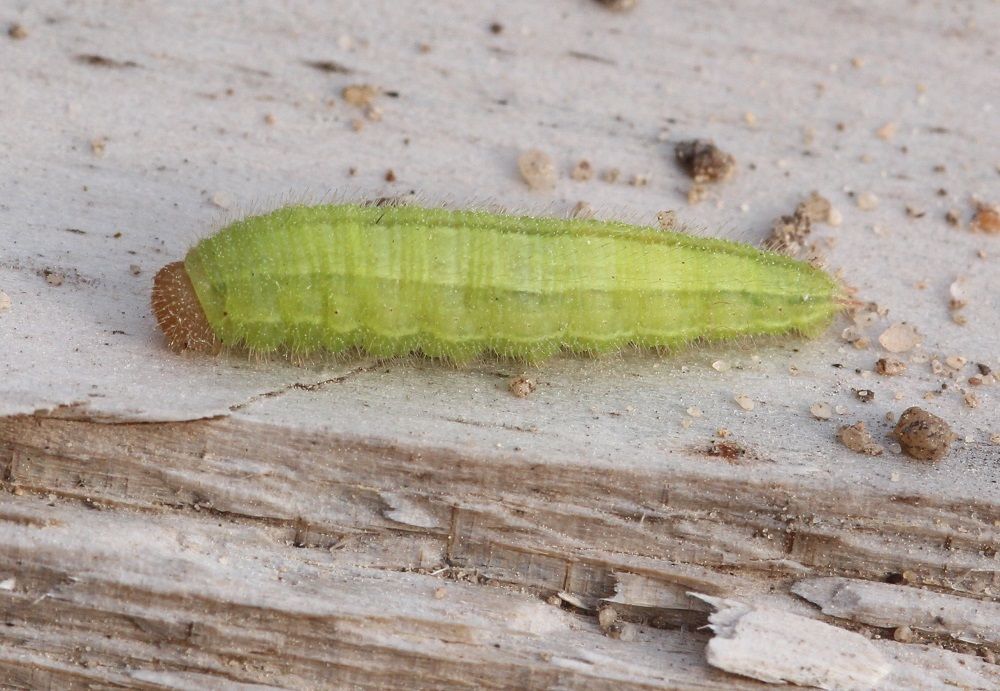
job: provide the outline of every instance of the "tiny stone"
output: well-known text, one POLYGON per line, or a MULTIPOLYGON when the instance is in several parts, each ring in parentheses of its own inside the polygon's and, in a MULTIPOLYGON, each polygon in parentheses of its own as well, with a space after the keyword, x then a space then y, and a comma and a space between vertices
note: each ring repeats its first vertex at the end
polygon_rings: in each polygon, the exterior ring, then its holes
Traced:
POLYGON ((883 447, 875 442, 868 431, 867 431, 863 422, 859 421, 853 425, 841 427, 838 432, 838 437, 845 446, 855 452, 871 456, 878 456, 884 453, 883 447))
POLYGON ((960 276, 949 285, 949 293, 950 297, 949 304, 949 308, 953 310, 964 308, 968 303, 968 294, 965 285, 966 281, 964 277, 960 276))
POLYGON ((991 434, 989 439, 991 443, 996 445, 1000 445, 1000 433, 994 433, 996 434, 991 434))
POLYGON ((439 600, 444 599, 447 593, 446 589, 444 587, 440 587, 435 590, 433 595, 435 599, 439 600))
POLYGON ((607 629, 618 620, 617 612, 613 607, 605 606, 600 609, 598 613, 598 622, 601 629, 607 629))
POLYGON ((977 363, 976 366, 980 374, 984 376, 989 376, 992 372, 991 368, 987 365, 983 363, 977 363))
POLYGON ((273 113, 269 113, 265 115, 264 120, 265 124, 272 126, 277 123, 277 117, 273 113))
POLYGON ((843 217, 840 211, 835 208, 831 207, 827 222, 830 226, 837 227, 841 225, 843 221, 843 217))
POLYGON ((663 230, 670 230, 676 227, 677 221, 676 213, 672 210, 659 211, 656 217, 660 228, 663 230))
POLYGON ((810 221, 822 223, 828 222, 832 209, 830 201, 815 191, 812 191, 807 199, 800 203, 796 209, 796 213, 806 216, 810 221))
POLYGON ((970 224, 970 228, 974 231, 992 234, 996 234, 1000 233, 1000 205, 991 205, 983 203, 978 203, 975 214, 970 224))
POLYGON ((233 202, 232 198, 228 193, 221 191, 217 191, 212 194, 210 198, 210 202, 217 207, 224 209, 229 209, 233 202))
POLYGON ((617 168, 611 168, 606 170, 602 174, 602 180, 609 183, 613 183, 617 182, 620 176, 620 170, 617 168))
POLYGON ((636 627, 632 624, 625 622, 616 622, 607 628, 606 633, 610 638, 617 639, 624 641, 629 641, 634 640, 636 627))
POLYGON ((0 290, 0 313, 4 312, 10 308, 12 303, 10 297, 4 292, 0 290))
POLYGON ((131 275, 136 276, 141 275, 141 267, 136 264, 131 264, 129 268, 131 275))
POLYGON ((509 391, 516 397, 521 398, 525 398, 535 391, 537 384, 535 380, 523 376, 519 376, 511 379, 508 384, 509 391))
POLYGON ((884 376, 895 376, 903 373, 906 369, 906 364, 899 359, 891 358, 880 358, 875 365, 875 372, 884 376))
POLYGON ((907 455, 918 460, 938 460, 944 457, 953 441, 957 438, 948 424, 941 418, 918 407, 911 407, 902 414, 894 430, 893 434, 907 455))
POLYGON ((581 160, 575 164, 570 173, 571 180, 579 181, 587 181, 593 178, 593 169, 589 161, 585 160, 581 160))
POLYGON ((911 325, 901 322, 897 322, 888 327, 878 338, 879 342, 885 349, 891 353, 900 353, 909 351, 918 345, 921 341, 920 337, 915 328, 911 325))
POLYGON ((880 139, 888 141, 895 136, 897 129, 897 125, 893 122, 888 122, 876 130, 876 134, 880 139))
POLYGON ((974 393, 968 392, 963 395, 963 400, 967 407, 974 409, 979 406, 979 399, 974 393))
POLYGON ((396 181, 397 177, 393 169, 388 169, 384 176, 385 181, 391 183, 396 181))
POLYGON ((810 412, 817 420, 829 420, 832 416, 832 411, 831 407, 828 403, 818 402, 810 406, 810 412))
POLYGON ((841 338, 848 343, 853 343, 863 338, 863 335, 857 326, 848 326, 841 332, 841 338))
POLYGON ((716 182, 730 178, 735 171, 736 165, 734 157, 718 148, 712 141, 695 139, 676 143, 674 152, 677 162, 696 183, 716 182))
POLYGON ((907 624, 896 628, 893 633, 893 639, 904 644, 912 641, 914 637, 912 629, 907 624))
POLYGON ((713 362, 711 366, 715 370, 719 372, 723 372, 727 371, 731 368, 728 363, 722 360, 718 360, 713 362))
POLYGON ((378 87, 368 84, 356 84, 347 86, 342 89, 341 95, 348 104, 361 108, 365 108, 371 105, 374 99, 379 93, 378 87))
POLYGON ((643 187, 648 185, 650 177, 648 174, 634 174, 630 180, 630 185, 637 187, 643 187))
POLYGON ((632 9, 636 4, 638 0, 598 0, 601 4, 610 9, 616 11, 626 11, 632 9))
POLYGON ((686 409, 687 414, 694 418, 699 418, 703 416, 703 411, 699 407, 695 406, 691 406, 686 409))
POLYGON ((27 38, 28 32, 21 24, 13 23, 8 29, 8 35, 11 39, 20 40, 27 38))
POLYGON ((950 225, 955 226, 959 225, 961 219, 960 212, 956 209, 950 209, 945 213, 945 218, 946 222, 950 225))
POLYGON ((553 162, 549 155, 539 149, 531 149, 521 154, 518 160, 518 167, 523 178, 530 188, 536 190, 550 189, 556 185, 556 170, 553 162))
POLYGON ((50 286, 57 287, 62 285, 65 278, 63 274, 46 268, 43 272, 44 279, 50 286))
POLYGON ((879 203, 879 198, 873 193, 869 192, 865 192, 857 196, 857 206, 862 210, 867 211, 875 209, 879 203))
POLYGON ((747 125, 754 128, 757 124, 757 118, 755 114, 751 111, 746 111, 744 114, 744 120, 747 125))
POLYGON ((98 137, 91 140, 90 144, 93 155, 100 157, 103 156, 106 150, 107 140, 102 137, 98 137))
POLYGON ((855 389, 854 392, 859 401, 864 403, 868 403, 874 400, 875 396, 874 390, 866 389, 855 389))
POLYGON ((755 405, 754 401, 749 397, 743 394, 740 394, 734 397, 735 402, 739 405, 739 407, 746 411, 751 411, 754 409, 755 405))
POLYGON ((951 368, 957 370, 961 370, 968 362, 967 358, 960 356, 950 356, 945 359, 945 363, 951 368))

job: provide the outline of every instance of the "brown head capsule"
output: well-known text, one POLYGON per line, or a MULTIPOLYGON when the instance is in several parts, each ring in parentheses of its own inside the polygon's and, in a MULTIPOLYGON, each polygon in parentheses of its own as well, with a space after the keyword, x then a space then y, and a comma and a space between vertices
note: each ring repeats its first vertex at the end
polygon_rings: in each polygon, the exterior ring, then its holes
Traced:
POLYGON ((221 349, 221 345, 211 328, 186 270, 183 262, 173 262, 163 267, 155 276, 152 294, 152 309, 159 325, 166 337, 168 347, 177 352, 188 350, 217 354, 221 349))

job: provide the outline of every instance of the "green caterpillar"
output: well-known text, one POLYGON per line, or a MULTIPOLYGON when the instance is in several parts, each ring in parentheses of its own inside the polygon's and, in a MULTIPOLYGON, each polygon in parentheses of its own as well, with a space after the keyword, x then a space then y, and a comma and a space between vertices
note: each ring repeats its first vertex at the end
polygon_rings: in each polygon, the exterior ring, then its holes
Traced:
POLYGON ((227 347, 265 354, 279 351, 304 355, 358 350, 383 358, 415 353, 462 363, 484 352, 533 363, 562 351, 597 354, 632 345, 647 348, 672 348, 697 340, 712 341, 754 335, 819 335, 843 305, 840 287, 827 273, 806 263, 741 244, 612 222, 508 216, 480 211, 353 205, 293 206, 235 222, 195 245, 183 261, 167 265, 155 277, 152 306, 170 347, 216 353, 227 347))

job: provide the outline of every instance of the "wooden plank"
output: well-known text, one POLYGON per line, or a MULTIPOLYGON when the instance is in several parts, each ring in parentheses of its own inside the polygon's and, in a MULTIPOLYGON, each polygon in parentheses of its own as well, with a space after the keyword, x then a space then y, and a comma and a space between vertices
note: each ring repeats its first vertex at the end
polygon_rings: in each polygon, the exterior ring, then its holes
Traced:
POLYGON ((0 679, 12 687, 313 687, 321 684, 702 687, 760 685, 704 666, 706 607, 691 591, 822 621, 868 635, 893 668, 882 685, 994 687, 995 640, 953 637, 998 600, 1000 413, 994 372, 1000 368, 995 238, 969 224, 978 202, 997 204, 996 120, 982 88, 992 75, 1000 17, 985 4, 956 7, 898 0, 860 8, 811 3, 640 2, 620 13, 589 0, 487 4, 427 0, 418 12, 401 12, 394 0, 330 3, 66 3, 42 0, 9 10, 0 43, 5 114, 0 135, 0 510, 9 529, 0 534, 0 600, 16 625, 4 629, 0 679), (843 224, 814 226, 806 248, 880 311, 859 325, 845 317, 818 340, 701 345, 669 356, 636 352, 595 360, 559 358, 535 368, 486 361, 458 369, 418 359, 294 362, 179 356, 166 352, 148 311, 150 276, 223 220, 290 201, 329 199, 354 201, 400 195, 425 202, 565 216, 582 199, 601 217, 651 224, 667 208, 700 232, 757 243, 814 188, 830 200, 843 224), (890 420, 914 404, 945 418, 959 437, 939 463, 915 462, 893 445, 890 420), (673 160, 676 142, 710 137, 737 159, 737 175, 700 193, 673 160), (876 375, 880 332, 905 320, 923 336, 898 377, 876 375), (863 612, 823 600, 827 615, 793 594, 793 584, 833 576, 865 591, 863 612), (531 146, 547 150, 560 174, 551 192, 531 191, 517 173, 516 156, 531 146), (862 420, 886 450, 880 458, 857 455, 837 441, 837 427, 862 420), (910 607, 929 598, 966 615, 943 631, 910 607), (378 87, 377 113, 365 113, 340 96, 353 83, 378 87), (631 636, 632 641, 603 636, 595 616, 610 607, 631 636), (442 578, 459 581, 462 602, 426 600, 442 578), (509 395, 507 380, 523 373, 540 383, 527 400, 509 395), (731 462, 707 452, 723 436, 747 452, 731 462), (559 623, 547 637, 531 633, 534 615, 559 623), (582 158, 598 173, 586 182, 568 175, 582 158), (577 608, 572 615, 542 603, 553 595, 577 608), (816 402, 830 406, 831 420, 809 414, 816 402), (881 640, 910 625, 910 642, 881 640))

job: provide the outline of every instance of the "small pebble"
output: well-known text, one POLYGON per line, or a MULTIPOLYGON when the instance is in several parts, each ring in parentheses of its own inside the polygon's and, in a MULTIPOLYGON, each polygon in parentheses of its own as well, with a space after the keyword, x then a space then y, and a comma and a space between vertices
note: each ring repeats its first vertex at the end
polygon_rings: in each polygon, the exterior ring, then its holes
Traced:
POLYGON ((712 141, 695 139, 677 143, 675 147, 675 157, 678 163, 696 183, 716 182, 728 179, 735 172, 736 162, 734 157, 718 148, 712 141))
POLYGON ((571 180, 579 181, 587 181, 592 179, 594 172, 589 160, 581 160, 575 164, 570 173, 571 180))
POLYGON ((888 357, 890 358, 880 358, 875 365, 875 373, 885 376, 895 376, 903 373, 906 369, 906 364, 899 359, 888 357))
POLYGON ((946 421, 918 407, 911 407, 902 414, 893 432, 894 436, 908 456, 920 460, 938 460, 944 457, 948 451, 951 443, 957 438, 946 421))
POLYGON ((691 406, 686 409, 687 414, 694 418, 699 418, 703 416, 703 411, 699 407, 695 406, 691 406))
POLYGON ((871 456, 881 456, 884 452, 884 448, 875 442, 866 428, 863 422, 859 421, 853 425, 847 426, 842 426, 838 431, 838 437, 843 445, 855 452, 871 456))
POLYGON ((895 135, 897 130, 897 125, 893 122, 888 122, 876 130, 876 134, 879 138, 887 141, 892 139, 895 135))
POLYGON ((536 380, 522 376, 518 376, 511 379, 508 384, 509 391, 516 397, 521 398, 525 398, 535 391, 537 385, 536 380))
POLYGON ((658 222, 659 228, 663 230, 671 230, 677 227, 677 219, 676 212, 672 210, 665 210, 657 213, 656 217, 658 222))
POLYGON ((916 347, 921 341, 919 334, 913 326, 902 322, 898 322, 893 324, 889 327, 880 335, 878 339, 883 348, 891 353, 900 353, 909 351, 916 347))
POLYGON ((739 407, 746 411, 752 411, 755 406, 754 402, 750 397, 743 394, 739 394, 734 397, 735 401, 739 407))
POLYGON ((728 363, 722 360, 718 360, 713 362, 711 366, 715 370, 719 372, 723 372, 727 371, 731 368, 728 363))
POLYGON ((810 405, 810 412, 817 420, 827 420, 831 419, 833 413, 830 404, 823 402, 818 402, 810 405))
POLYGON ((599 3, 612 10, 619 11, 626 11, 632 9, 636 4, 638 0, 598 0, 599 3))
POLYGON ((945 359, 945 363, 951 368, 955 370, 960 370, 968 363, 967 358, 960 356, 950 356, 945 359))
POLYGON ((976 212, 970 224, 970 228, 974 231, 990 234, 996 234, 1000 233, 1000 205, 991 205, 983 203, 977 203, 976 212))
POLYGON ((233 200, 231 196, 227 193, 222 191, 216 191, 211 195, 210 200, 211 203, 216 206, 223 209, 228 209, 232 206, 233 200))
POLYGON ((0 290, 0 313, 4 312, 10 308, 12 303, 10 297, 4 292, 0 290))
POLYGON ((857 205, 861 210, 868 211, 877 208, 880 199, 873 193, 869 192, 865 192, 857 196, 857 205))
POLYGON ((532 190, 544 190, 554 188, 556 181, 556 168, 550 156, 541 150, 531 149, 518 156, 518 167, 523 179, 532 190))
POLYGON ((875 394, 873 390, 867 389, 854 389, 854 393, 858 400, 864 403, 868 403, 874 400, 875 394))
POLYGON ((379 92, 378 88, 369 84, 354 84, 343 88, 341 94, 344 99, 348 104, 361 108, 365 108, 371 105, 373 101, 379 92))

